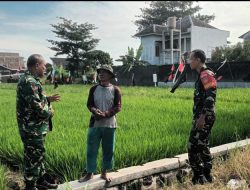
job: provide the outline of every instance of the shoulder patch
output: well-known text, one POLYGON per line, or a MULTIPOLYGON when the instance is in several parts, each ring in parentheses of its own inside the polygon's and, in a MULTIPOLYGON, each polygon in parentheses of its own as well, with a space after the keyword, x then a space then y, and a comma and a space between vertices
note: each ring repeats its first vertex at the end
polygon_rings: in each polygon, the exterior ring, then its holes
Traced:
POLYGON ((210 88, 216 88, 217 84, 215 77, 214 79, 214 74, 213 72, 209 70, 204 70, 206 71, 202 71, 200 75, 200 78, 205 90, 209 89, 210 88))

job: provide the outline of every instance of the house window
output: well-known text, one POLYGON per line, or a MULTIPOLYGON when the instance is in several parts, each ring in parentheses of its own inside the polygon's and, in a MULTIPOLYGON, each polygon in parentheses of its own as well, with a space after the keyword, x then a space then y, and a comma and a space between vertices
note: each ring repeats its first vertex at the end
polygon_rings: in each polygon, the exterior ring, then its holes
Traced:
POLYGON ((186 40, 186 51, 189 51, 187 52, 191 51, 191 40, 192 39, 188 38, 186 40))
MULTIPOLYGON (((178 39, 174 39, 173 42, 173 49, 177 49, 179 45, 178 39)), ((171 40, 166 40, 165 44, 165 48, 168 49, 170 49, 170 44, 171 46, 170 41, 171 40)))
POLYGON ((175 49, 179 48, 178 45, 179 47, 179 43, 178 39, 174 39, 173 42, 173 48, 175 49))
POLYGON ((160 56, 160 47, 161 46, 157 45, 155 47, 155 56, 158 57, 160 56))

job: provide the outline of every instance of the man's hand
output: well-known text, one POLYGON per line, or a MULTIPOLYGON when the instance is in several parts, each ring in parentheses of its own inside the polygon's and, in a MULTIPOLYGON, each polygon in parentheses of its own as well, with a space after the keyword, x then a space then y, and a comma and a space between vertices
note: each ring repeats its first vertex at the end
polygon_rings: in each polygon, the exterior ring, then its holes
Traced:
POLYGON ((55 116, 54 115, 54 110, 51 105, 49 108, 49 110, 51 113, 51 117, 55 116))
POLYGON ((48 96, 47 98, 49 102, 54 102, 54 101, 58 102, 60 99, 61 98, 59 94, 55 94, 51 96, 48 96))
POLYGON ((205 123, 205 115, 202 114, 196 122, 196 127, 200 129, 202 129, 204 127, 205 123))
POLYGON ((105 113, 98 109, 97 108, 94 112, 94 117, 96 120, 100 120, 104 118, 105 118, 105 113))

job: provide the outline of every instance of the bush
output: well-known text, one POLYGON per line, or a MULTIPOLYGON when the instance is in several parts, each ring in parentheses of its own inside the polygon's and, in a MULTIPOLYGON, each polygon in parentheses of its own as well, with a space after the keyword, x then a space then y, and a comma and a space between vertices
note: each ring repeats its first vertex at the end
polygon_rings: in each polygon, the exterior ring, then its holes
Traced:
POLYGON ((228 61, 249 61, 250 59, 250 42, 248 42, 240 43, 240 42, 235 45, 224 47, 216 47, 214 51, 212 53, 211 61, 214 62, 220 62, 223 58, 223 57, 227 58, 228 61))

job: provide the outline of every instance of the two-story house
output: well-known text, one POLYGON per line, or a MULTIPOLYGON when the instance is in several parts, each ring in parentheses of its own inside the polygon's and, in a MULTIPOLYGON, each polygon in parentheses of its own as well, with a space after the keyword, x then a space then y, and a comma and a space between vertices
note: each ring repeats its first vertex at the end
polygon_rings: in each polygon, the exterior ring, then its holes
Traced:
MULTIPOLYGON (((208 59, 210 59, 212 51, 215 47, 226 46, 227 44, 227 39, 230 35, 229 31, 221 30, 214 27, 191 16, 186 16, 180 20, 176 21, 176 29, 180 29, 181 25, 181 53, 192 50, 197 49, 202 49, 206 54, 208 59)), ((155 24, 141 31, 134 35, 136 37, 140 37, 142 46, 143 46, 143 51, 141 59, 148 62, 153 65, 171 64, 170 56, 170 52, 163 51, 163 42, 165 39, 165 49, 170 48, 170 38, 169 27, 166 25, 157 25, 155 24)), ((180 35, 177 33, 173 35, 173 48, 180 49, 178 40, 180 35)), ((174 52, 173 56, 174 58, 173 60, 175 64, 178 62, 180 53, 178 52, 174 52)))

